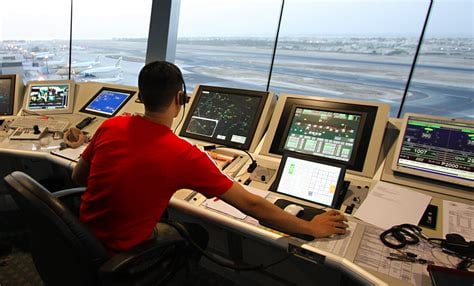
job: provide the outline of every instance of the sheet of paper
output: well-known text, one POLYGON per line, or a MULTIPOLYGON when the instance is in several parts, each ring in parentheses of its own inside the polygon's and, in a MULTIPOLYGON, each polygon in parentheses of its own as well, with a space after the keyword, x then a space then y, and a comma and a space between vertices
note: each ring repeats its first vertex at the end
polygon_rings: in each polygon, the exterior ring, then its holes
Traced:
POLYGON ((68 148, 61 150, 55 150, 51 151, 51 155, 52 154, 71 160, 76 162, 79 161, 80 157, 80 156, 87 146, 87 144, 83 144, 83 145, 79 147, 74 149, 72 148, 68 148))
POLYGON ((354 233, 358 223, 351 221, 346 222, 349 226, 347 234, 343 235, 338 235, 326 238, 319 238, 307 243, 307 244, 319 249, 335 254, 339 256, 344 257, 347 251, 354 233))
MULTIPOLYGON (((366 225, 354 262, 358 265, 366 267, 388 275, 414 285, 427 285, 423 282, 429 281, 429 273, 428 275, 426 264, 413 263, 387 259, 391 253, 398 253, 397 251, 387 247, 380 241, 380 235, 383 231, 383 229, 366 225)), ((417 245, 411 245, 402 249, 402 251, 414 253, 419 257, 437 265, 452 268, 456 268, 456 264, 459 263, 460 259, 442 252, 441 248, 434 247, 425 240, 421 240, 417 245)))
POLYGON ((431 197, 427 195, 416 192, 400 186, 383 182, 377 182, 355 214, 354 216, 362 220, 382 228, 387 229, 395 225, 406 223, 417 225, 430 201, 431 197))
MULTIPOLYGON (((244 214, 234 207, 228 204, 216 197, 205 200, 203 203, 203 205, 209 208, 222 213, 229 215, 238 219, 244 219, 247 215, 244 214)), ((246 186, 244 187, 250 192, 254 194, 262 197, 266 197, 269 193, 269 191, 263 190, 258 189, 246 186)))
POLYGON ((461 235, 468 241, 474 241, 474 205, 472 204, 470 205, 462 203, 443 200, 443 236, 449 233, 456 233, 461 235))

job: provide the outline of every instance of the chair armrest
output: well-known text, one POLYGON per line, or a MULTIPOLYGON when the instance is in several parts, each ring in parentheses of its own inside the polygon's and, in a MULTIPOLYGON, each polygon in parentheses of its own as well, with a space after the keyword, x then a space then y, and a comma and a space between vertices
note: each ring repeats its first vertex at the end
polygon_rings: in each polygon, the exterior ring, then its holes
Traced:
POLYGON ((107 261, 100 267, 99 272, 104 275, 108 275, 119 272, 125 272, 132 274, 148 269, 157 263, 161 260, 168 259, 170 258, 170 253, 175 253, 177 249, 184 247, 186 240, 177 235, 175 236, 168 236, 160 237, 148 240, 128 250, 114 256, 107 261))
POLYGON ((77 217, 79 217, 80 210, 81 198, 82 194, 86 191, 86 187, 76 187, 78 188, 73 188, 67 189, 52 193, 53 196, 59 199, 62 203, 66 205, 71 212, 77 217))
POLYGON ((74 196, 80 196, 86 191, 86 187, 75 187, 77 188, 73 188, 67 189, 52 193, 52 195, 56 197, 57 198, 63 199, 64 198, 74 196))

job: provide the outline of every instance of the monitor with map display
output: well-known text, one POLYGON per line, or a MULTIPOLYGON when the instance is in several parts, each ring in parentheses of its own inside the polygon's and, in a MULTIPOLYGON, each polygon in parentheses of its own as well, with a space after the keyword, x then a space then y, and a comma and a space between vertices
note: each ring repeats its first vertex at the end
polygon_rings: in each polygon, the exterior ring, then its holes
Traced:
POLYGON ((33 115, 42 115, 65 114, 72 113, 75 99, 74 91, 75 85, 74 81, 70 80, 52 80, 48 81, 28 81, 26 89, 23 108, 23 112, 33 115))
POLYGON ((406 113, 402 124, 393 162, 392 167, 393 171, 460 185, 470 187, 474 187, 474 121, 449 118, 438 116, 426 115, 410 113, 406 113))
POLYGON ((135 94, 135 90, 115 89, 117 88, 102 87, 80 110, 80 112, 91 114, 98 116, 107 118, 115 116, 119 111, 128 101, 135 94))
POLYGON ((244 150, 248 150, 251 144, 267 100, 269 92, 239 89, 209 86, 199 86, 193 100, 192 105, 189 111, 179 134, 181 136, 199 140, 213 144, 217 144, 244 150))

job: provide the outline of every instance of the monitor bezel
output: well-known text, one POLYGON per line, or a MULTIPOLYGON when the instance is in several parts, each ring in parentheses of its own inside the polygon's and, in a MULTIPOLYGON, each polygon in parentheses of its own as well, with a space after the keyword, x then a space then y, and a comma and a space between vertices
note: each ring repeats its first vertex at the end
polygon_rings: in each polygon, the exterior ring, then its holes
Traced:
POLYGON ((135 95, 136 91, 132 90, 115 88, 103 86, 85 103, 79 111, 79 112, 93 115, 106 118, 110 118, 115 116, 128 102, 131 98, 135 95), (129 96, 123 101, 121 105, 117 107, 115 111, 111 114, 107 114, 95 111, 87 110, 87 108, 104 90, 108 91, 124 93, 127 93, 129 96))
POLYGON ((431 179, 447 183, 469 187, 474 187, 474 181, 470 181, 466 179, 451 177, 446 175, 424 171, 398 165, 398 161, 403 144, 406 131, 410 118, 417 118, 431 120, 436 120, 445 121, 453 123, 468 124, 474 124, 472 121, 460 119, 439 116, 414 113, 405 113, 400 129, 397 141, 391 168, 393 172, 397 173, 401 173, 405 175, 421 177, 427 179, 431 179))
POLYGON ((66 114, 72 114, 74 109, 75 97, 75 82, 72 80, 49 80, 43 81, 28 81, 27 86, 25 90, 24 97, 23 112, 28 113, 32 115, 43 115, 66 114), (54 109, 30 109, 29 106, 31 96, 31 91, 32 87, 45 86, 53 86, 55 85, 68 85, 69 87, 68 98, 66 107, 62 108, 54 109))
POLYGON ((283 153, 281 161, 275 177, 274 183, 272 184, 271 191, 280 194, 298 199, 315 204, 333 208, 337 208, 338 200, 343 191, 343 184, 346 171, 346 166, 342 164, 326 160, 322 157, 318 157, 305 154, 288 151, 283 153), (333 199, 330 205, 327 205, 323 203, 313 201, 278 191, 278 186, 280 182, 281 178, 286 162, 289 157, 297 159, 304 160, 308 161, 340 168, 338 180, 334 194, 333 199))
POLYGON ((360 146, 361 136, 358 134, 361 134, 360 130, 361 131, 365 125, 366 117, 366 113, 358 112, 347 112, 343 110, 339 110, 328 108, 324 108, 324 109, 294 104, 291 108, 289 116, 292 120, 288 120, 282 134, 285 140, 280 140, 280 144, 278 147, 278 151, 282 153, 290 151, 292 152, 310 155, 311 156, 319 157, 336 162, 344 164, 348 166, 354 166, 357 156, 358 148, 354 148, 357 146, 360 146), (286 141, 287 141, 291 125, 294 119, 295 113, 298 108, 302 109, 319 111, 323 111, 335 113, 341 113, 355 115, 359 115, 361 118, 359 122, 358 131, 356 138, 354 142, 354 147, 351 152, 351 156, 348 161, 341 160, 324 156, 323 155, 313 154, 286 149, 284 147, 286 141))
POLYGON ((241 150, 249 150, 254 138, 257 128, 262 116, 265 105, 269 96, 270 92, 266 91, 262 91, 245 89, 241 89, 225 87, 214 86, 200 85, 194 97, 190 108, 179 132, 179 136, 198 140, 210 143, 211 144, 223 145, 241 150), (245 143, 243 144, 235 142, 229 142, 196 134, 186 132, 187 127, 200 101, 203 91, 224 93, 231 94, 236 94, 240 96, 248 96, 260 98, 260 102, 256 112, 257 115, 250 129, 249 135, 245 143))
POLYGON ((6 112, 1 112, 0 110, 0 116, 8 116, 15 115, 15 105, 17 104, 16 99, 17 101, 16 94, 16 90, 17 86, 16 85, 17 75, 15 74, 0 74, 0 80, 1 80, 5 79, 10 80, 10 96, 9 94, 10 101, 9 110, 6 112))
POLYGON ((288 135, 288 131, 294 116, 294 111, 297 107, 323 111, 336 112, 350 114, 356 114, 361 115, 361 119, 358 132, 351 157, 349 161, 344 161, 316 155, 308 154, 308 155, 320 158, 326 160, 345 165, 347 169, 358 171, 362 171, 364 166, 365 159, 367 156, 369 145, 376 119, 377 111, 377 106, 363 105, 341 102, 334 102, 308 98, 307 99, 297 98, 287 98, 279 121, 269 149, 270 153, 280 155, 287 151, 283 147, 288 135))

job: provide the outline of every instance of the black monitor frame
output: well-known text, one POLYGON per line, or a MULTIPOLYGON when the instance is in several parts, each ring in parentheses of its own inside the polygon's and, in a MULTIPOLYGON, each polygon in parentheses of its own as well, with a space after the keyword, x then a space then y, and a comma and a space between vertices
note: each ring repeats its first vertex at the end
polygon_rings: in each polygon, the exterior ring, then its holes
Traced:
POLYGON ((309 154, 308 155, 320 158, 331 162, 345 165, 347 169, 358 171, 362 171, 367 153, 377 113, 377 106, 364 105, 340 102, 335 102, 311 99, 293 98, 287 98, 272 142, 270 148, 270 153, 281 155, 286 151, 284 147, 296 108, 303 108, 321 111, 335 112, 360 115, 361 119, 358 132, 349 161, 338 160, 326 157, 309 154))
POLYGON ((211 144, 225 145, 225 146, 242 150, 248 150, 251 145, 266 102, 270 92, 223 87, 201 85, 195 94, 195 97, 190 108, 180 131, 179 136, 195 139, 202 141, 208 142, 211 144), (232 94, 240 96, 260 97, 260 102, 255 114, 254 121, 250 127, 250 131, 247 138, 246 142, 243 144, 235 142, 231 142, 188 132, 186 130, 199 103, 202 95, 204 91, 209 92, 217 92, 227 94, 232 94))
POLYGON ((271 191, 291 197, 293 197, 305 201, 333 208, 337 208, 337 205, 342 192, 344 191, 343 186, 344 179, 346 171, 346 166, 342 164, 332 162, 323 157, 312 156, 307 154, 292 152, 285 151, 282 156, 279 167, 276 174, 275 180, 271 187, 271 191), (334 194, 333 199, 330 205, 305 199, 300 197, 293 196, 289 194, 281 192, 278 192, 278 186, 280 182, 285 165, 288 158, 289 157, 308 161, 340 168, 338 180, 334 194))
POLYGON ((115 116, 126 104, 134 95, 137 91, 131 90, 122 89, 107 87, 103 87, 87 101, 79 111, 80 112, 95 115, 101 117, 109 118, 115 116), (88 106, 104 91, 109 91, 116 92, 125 93, 129 95, 121 104, 122 105, 118 106, 112 114, 107 114, 105 113, 88 110, 87 109, 88 106))
POLYGON ((1 109, 0 111, 0 115, 15 115, 14 112, 17 98, 15 98, 16 84, 16 78, 17 78, 16 74, 10 74, 6 75, 0 75, 0 80, 10 80, 10 89, 9 98, 10 102, 9 103, 8 110, 5 112, 1 112, 1 109))

